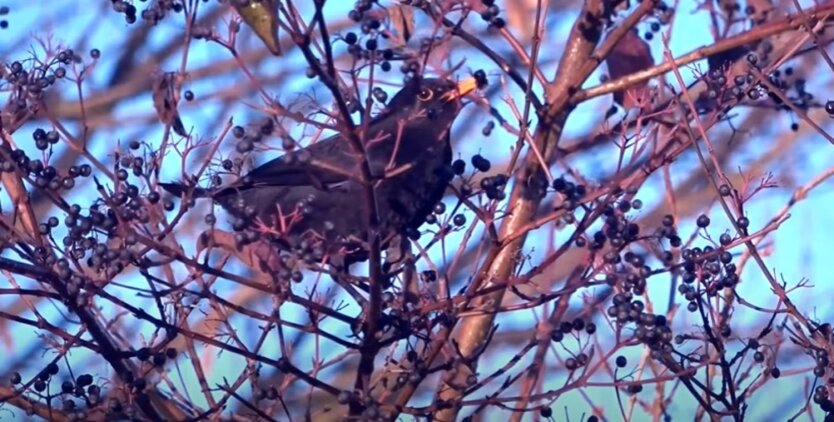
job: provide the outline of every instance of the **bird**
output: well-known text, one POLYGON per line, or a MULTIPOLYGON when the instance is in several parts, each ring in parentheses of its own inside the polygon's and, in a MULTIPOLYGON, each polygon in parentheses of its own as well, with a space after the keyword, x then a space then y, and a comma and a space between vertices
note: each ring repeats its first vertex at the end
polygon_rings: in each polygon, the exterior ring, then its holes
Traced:
POLYGON ((411 78, 390 100, 385 108, 366 124, 355 127, 362 141, 362 152, 343 134, 338 134, 305 147, 296 149, 263 164, 231 184, 213 189, 195 187, 180 183, 159 183, 162 188, 177 197, 210 198, 235 217, 232 224, 236 231, 257 229, 287 249, 314 254, 316 258, 337 258, 343 268, 367 258, 367 236, 370 226, 366 187, 371 186, 382 244, 416 231, 441 199, 454 174, 451 167, 453 154, 450 139, 451 125, 463 107, 462 98, 483 84, 476 78, 468 78, 456 83, 444 78, 411 78), (371 180, 365 186, 361 179, 363 161, 367 163, 371 180))

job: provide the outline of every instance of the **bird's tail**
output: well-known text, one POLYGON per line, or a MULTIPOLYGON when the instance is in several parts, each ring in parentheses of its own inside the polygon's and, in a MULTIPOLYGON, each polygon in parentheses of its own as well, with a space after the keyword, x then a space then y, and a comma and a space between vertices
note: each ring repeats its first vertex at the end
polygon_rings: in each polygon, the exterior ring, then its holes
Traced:
POLYGON ((198 187, 192 188, 188 186, 181 183, 164 183, 160 182, 159 186, 174 196, 181 197, 185 194, 191 193, 190 194, 192 197, 197 198, 210 197, 211 195, 210 191, 206 189, 198 187))

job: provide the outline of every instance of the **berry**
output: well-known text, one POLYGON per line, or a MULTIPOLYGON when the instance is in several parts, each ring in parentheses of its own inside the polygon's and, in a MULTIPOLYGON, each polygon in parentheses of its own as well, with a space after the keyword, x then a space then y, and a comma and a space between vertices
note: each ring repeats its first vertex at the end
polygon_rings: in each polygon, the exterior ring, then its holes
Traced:
POLYGON ((452 164, 453 173, 458 176, 462 175, 465 171, 466 166, 465 161, 464 161, 460 159, 456 159, 452 164))
POLYGON ((76 384, 82 387, 90 385, 93 383, 93 379, 92 375, 88 374, 82 374, 78 376, 76 380, 76 384))
POLYGON ((486 73, 482 70, 478 70, 473 73, 473 77, 476 79, 477 85, 479 89, 483 89, 488 83, 486 76, 486 73))
POLYGON ((352 45, 354 44, 358 41, 358 37, 356 33, 352 32, 348 32, 343 38, 343 39, 347 44, 352 45))
POLYGON ((477 154, 472 157, 471 162, 476 169, 481 172, 486 172, 490 170, 491 166, 491 162, 479 154, 477 154))
POLYGON ((492 121, 488 121, 485 125, 482 130, 482 134, 485 136, 490 136, 496 124, 492 121))
POLYGON ((388 95, 383 89, 379 87, 374 87, 372 93, 373 95, 376 100, 381 103, 385 103, 388 99, 388 95))

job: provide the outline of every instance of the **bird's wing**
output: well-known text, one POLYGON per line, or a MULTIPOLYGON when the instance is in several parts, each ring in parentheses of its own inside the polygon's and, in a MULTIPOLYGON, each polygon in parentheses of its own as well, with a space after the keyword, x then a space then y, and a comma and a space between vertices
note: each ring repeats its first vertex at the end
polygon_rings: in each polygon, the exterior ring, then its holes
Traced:
POLYGON ((357 160, 347 149, 348 145, 341 138, 335 137, 321 141, 301 150, 274 159, 252 170, 247 175, 253 186, 313 186, 324 191, 331 185, 341 184, 356 176, 355 169, 357 160))

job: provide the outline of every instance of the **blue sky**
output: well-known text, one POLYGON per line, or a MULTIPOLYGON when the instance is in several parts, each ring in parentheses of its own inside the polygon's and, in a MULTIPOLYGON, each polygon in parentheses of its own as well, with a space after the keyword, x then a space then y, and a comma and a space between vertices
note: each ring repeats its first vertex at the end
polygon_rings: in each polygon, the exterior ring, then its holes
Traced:
MULTIPOLYGON (((0 1, 12 9, 9 28, 0 33, 0 60, 14 60, 44 53, 38 42, 66 45, 81 53, 90 70, 83 92, 92 97, 105 88, 118 54, 133 27, 128 27, 118 15, 102 12, 110 2, 80 6, 76 1, 52 0, 47 8, 38 2, 0 1), (101 51, 101 59, 94 63, 86 52, 95 47, 101 51)), ((827 245, 831 225, 832 183, 826 182, 790 210, 790 218, 767 239, 763 254, 770 271, 790 285, 806 278, 815 287, 793 291, 791 297, 811 318, 830 320, 828 299, 834 295, 827 265, 833 256, 827 245)), ((802 125, 788 154, 766 166, 780 186, 767 190, 745 205, 753 231, 760 228, 786 203, 797 186, 802 186, 832 165, 832 144, 802 125)), ((248 80, 239 68, 233 67, 222 74, 188 80, 184 88, 193 91, 198 100, 181 105, 181 116, 199 137, 214 138, 229 117, 239 125, 258 119, 263 101, 251 92, 227 109, 214 99, 248 80)), ((90 141, 90 152, 111 165, 113 152, 135 138, 157 146, 162 136, 161 125, 146 123, 155 121, 149 92, 121 102, 114 114, 120 123, 97 132, 90 141)), ((260 79, 283 74, 282 80, 265 83, 265 90, 285 103, 293 103, 305 95, 313 95, 327 103, 328 95, 323 87, 304 77, 305 65, 299 52, 289 48, 285 56, 247 64, 260 79)), ((455 152, 465 159, 478 152, 497 163, 507 156, 516 138, 498 127, 488 139, 479 131, 491 118, 483 108, 471 104, 457 121, 455 152)), ((752 138, 723 169, 729 174, 746 173, 788 130, 792 117, 783 113, 757 123, 747 136, 752 138)), ((711 42, 706 14, 690 1, 680 3, 669 47, 675 56, 711 42)), ((588 134, 598 128, 611 101, 608 95, 579 105, 571 116, 565 134, 566 139, 588 134)), ((19 364, 28 356, 51 357, 53 352, 44 350, 37 332, 28 327, 10 325, 13 344, 4 362, 19 364)), ((151 31, 137 55, 143 62, 153 60, 152 51, 184 33, 182 18, 167 19, 151 31)), ((570 165, 592 180, 603 179, 616 151, 612 145, 570 160, 570 165)), ((767 308, 775 306, 774 297, 758 269, 748 263, 739 292, 749 301, 767 308)), ((461 77, 476 69, 485 69, 493 86, 503 84, 499 69, 473 49, 453 49, 450 63, 466 62, 457 75, 461 77)), ((545 75, 552 75, 561 46, 570 28, 570 12, 549 20, 545 75)), ((191 44, 186 68, 192 72, 214 62, 232 60, 228 52, 213 44, 195 39, 191 44)), ((647 214, 663 201, 662 180, 657 173, 638 196, 646 207, 631 214, 636 218, 647 214)), ((766 316, 741 307, 733 319, 740 332, 750 335, 766 320, 766 316)), ((502 328, 529 327, 543 311, 539 309, 502 315, 498 320, 502 328)), ((819 93, 821 102, 831 86, 829 70, 807 70, 809 92, 819 93)), ((671 179, 676 182, 684 181, 701 164, 690 153, 671 165, 671 179)), ((243 362, 227 354, 211 356, 223 370, 210 375, 214 383, 231 373, 235 377, 243 362)), ((590 409, 576 392, 559 399, 553 410, 567 406, 572 421, 590 409)), ((723 212, 714 204, 705 203, 702 210, 713 217, 710 232, 715 236, 730 227, 723 212)), ((167 156, 162 178, 170 181, 181 177, 179 156, 167 156)), ((540 259, 548 241, 543 230, 530 238, 531 256, 540 259)), ((353 2, 329 2, 326 11, 332 21, 343 17, 353 2)), ((28 125, 14 137, 30 153, 36 153, 28 135, 36 126, 28 125)), ((242 337, 252 340, 258 337, 257 323, 238 321, 242 337)), ((79 365, 91 365, 106 373, 87 353, 73 352, 71 358, 79 365)), ((64 309, 41 302, 38 309, 48 318, 57 319, 64 309)), ((488 100, 505 116, 512 115, 500 92, 488 100)), ((244 51, 258 46, 258 41, 244 28, 240 35, 244 51)), ((180 67, 181 55, 176 54, 156 67, 170 71, 180 67)), ((200 224, 209 204, 203 204, 189 214, 188 222, 200 224)), ((720 125, 711 132, 715 142, 728 142, 728 126, 720 125)), ((825 129, 831 129, 831 119, 818 109, 810 117, 825 129)), ((674 416, 691 413, 691 401, 682 401, 669 410, 674 416)), ((488 374, 507 360, 499 358, 481 363, 481 374, 488 374)), ((612 394, 610 389, 586 389, 597 404, 612 394)), ((801 379, 789 376, 767 386, 771 393, 801 379)), ((664 311, 668 289, 660 288, 656 291, 657 311, 664 311)), ((135 326, 126 318, 124 330, 138 330, 148 340, 153 334, 145 326, 135 326)), ((287 128, 296 136, 313 133, 311 129, 287 123, 287 128)), ((675 318, 674 325, 683 329, 695 322, 689 315, 675 318)), ((658 37, 650 44, 656 61, 661 61, 662 47, 658 37)), ((694 219, 681 222, 679 231, 687 236, 694 230, 694 219)), ((751 417, 770 415, 772 406, 751 408, 751 417)), ((227 283, 216 286, 225 295, 237 295, 236 286, 227 283)), ((234 144, 228 139, 220 148, 224 157, 234 153, 234 144)), ((806 368, 812 361, 795 359, 784 367, 806 368)), ((596 85, 605 69, 601 65, 585 87, 596 85)), ((0 309, 10 306, 17 298, 0 296, 0 309)), ((119 282, 146 287, 142 280, 122 277, 119 282)), ((447 239, 448 248, 455 248, 462 237, 456 234, 447 239)), ((60 86, 65 95, 78 95, 71 83, 60 86)), ((556 388, 565 380, 554 377, 543 388, 556 388)), ((27 361, 29 373, 38 370, 40 359, 27 361)), ((508 84, 503 86, 512 97, 519 98, 519 90, 508 84)), ((643 350, 632 347, 626 355, 636 360, 643 350)), ((484 25, 477 17, 468 24, 473 31, 484 25)), ((193 252, 194 245, 180 238, 185 250, 193 252)), ((273 150, 258 158, 258 163, 272 158, 273 150)), ((506 55, 512 51, 504 44, 495 48, 506 55)), ((669 277, 659 276, 651 283, 668 283, 669 277)), ((187 385, 193 383, 193 374, 184 370, 187 385)), ((124 289, 124 296, 148 304, 124 289)), ((563 241, 569 233, 560 231, 554 238, 563 241)), ((394 71, 387 80, 395 82, 400 74, 394 71)), ((76 190, 77 200, 83 201, 84 190, 76 190)), ((691 68, 681 71, 691 81, 691 68)), ((757 180, 766 175, 761 172, 750 175, 757 180)), ((1 197, 0 205, 7 210, 6 197, 1 197)), ((346 326, 332 328, 346 334, 346 326)), ((12 370, 0 362, 0 371, 12 370)), ((397 90, 386 86, 390 97, 397 90)), ((432 259, 443 259, 436 250, 432 259)), ((78 125, 69 124, 70 129, 78 131, 78 125)), ((0 92, 0 102, 8 93, 0 92)), ((617 413, 607 413, 615 421, 617 413)), ((224 27, 216 27, 224 35, 224 27)))

